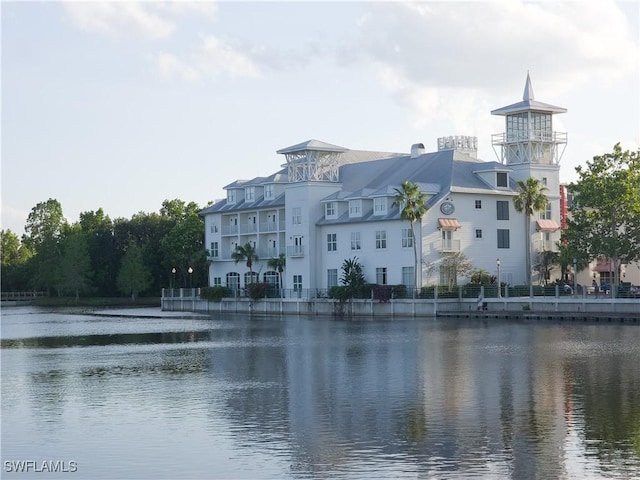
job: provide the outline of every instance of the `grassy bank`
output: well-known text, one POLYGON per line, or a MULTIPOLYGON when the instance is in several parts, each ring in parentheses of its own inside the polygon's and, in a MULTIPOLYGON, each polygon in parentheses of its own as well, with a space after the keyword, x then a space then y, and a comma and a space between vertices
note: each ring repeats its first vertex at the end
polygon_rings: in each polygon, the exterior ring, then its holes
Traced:
POLYGON ((98 307, 124 307, 128 308, 143 307, 160 307, 160 297, 147 297, 137 298, 133 303, 130 297, 81 297, 76 301, 76 297, 41 297, 32 300, 30 304, 36 306, 75 306, 98 307))

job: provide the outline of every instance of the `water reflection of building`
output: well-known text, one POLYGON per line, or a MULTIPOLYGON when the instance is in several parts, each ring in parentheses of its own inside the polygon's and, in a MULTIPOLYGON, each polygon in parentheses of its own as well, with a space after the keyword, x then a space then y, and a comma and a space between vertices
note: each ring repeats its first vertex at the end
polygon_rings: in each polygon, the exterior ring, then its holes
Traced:
POLYGON ((288 446, 292 471, 323 478, 337 471, 345 473, 362 466, 362 462, 380 462, 379 468, 399 462, 410 471, 438 477, 456 472, 469 475, 520 478, 566 478, 575 466, 576 449, 586 449, 579 435, 617 440, 633 438, 632 427, 623 427, 614 417, 616 408, 604 404, 596 390, 611 377, 607 398, 624 406, 625 419, 637 426, 631 403, 640 404, 640 387, 631 380, 640 374, 638 367, 626 373, 619 370, 624 353, 608 358, 609 363, 603 363, 601 353, 589 356, 589 349, 598 346, 580 339, 572 329, 544 328, 512 324, 484 325, 474 321, 447 326, 430 322, 338 322, 320 319, 278 323, 280 330, 271 335, 245 333, 214 353, 211 368, 235 386, 224 395, 228 415, 250 442, 284 441, 288 446), (617 432, 606 431, 603 418, 616 427, 617 432))

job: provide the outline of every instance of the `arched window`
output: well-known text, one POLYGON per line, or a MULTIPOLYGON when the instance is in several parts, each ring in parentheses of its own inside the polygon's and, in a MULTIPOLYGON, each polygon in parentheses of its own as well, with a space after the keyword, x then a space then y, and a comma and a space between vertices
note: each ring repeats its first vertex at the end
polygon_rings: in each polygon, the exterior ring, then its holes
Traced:
POLYGON ((226 287, 232 290, 233 291, 239 290, 240 286, 240 274, 236 272, 231 272, 226 274, 226 287))
POLYGON ((279 282, 279 276, 278 272, 274 271, 268 271, 263 274, 263 281, 268 284, 278 286, 279 282))
POLYGON ((259 277, 257 272, 246 272, 244 275, 244 283, 245 287, 251 283, 255 283, 259 281, 259 277))

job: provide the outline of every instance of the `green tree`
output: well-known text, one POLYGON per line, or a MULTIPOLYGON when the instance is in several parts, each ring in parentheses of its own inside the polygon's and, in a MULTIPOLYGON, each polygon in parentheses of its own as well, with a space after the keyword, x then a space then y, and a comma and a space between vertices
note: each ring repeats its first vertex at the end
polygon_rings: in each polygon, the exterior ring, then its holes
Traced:
POLYGON ((254 279, 253 266, 254 263, 259 260, 258 256, 254 248, 248 241, 244 246, 240 245, 236 245, 235 249, 232 253, 231 256, 235 263, 240 263, 238 262, 244 261, 246 265, 249 269, 250 277, 250 281, 252 284, 254 279))
POLYGON ((175 200, 170 201, 165 200, 162 211, 171 212, 170 218, 174 221, 174 226, 160 239, 160 251, 162 259, 163 270, 168 274, 175 268, 183 275, 188 271, 188 267, 193 267, 193 273, 188 275, 194 275, 193 282, 197 285, 206 284, 207 264, 204 243, 204 219, 198 214, 199 208, 194 202, 185 205, 183 201, 175 200))
POLYGON ((92 283, 96 293, 101 296, 114 296, 118 294, 118 289, 116 283, 117 274, 123 253, 118 247, 114 233, 113 222, 100 207, 97 211, 80 212, 79 224, 82 232, 86 235, 91 265, 92 277, 92 283))
POLYGON ((278 272, 279 276, 279 282, 281 293, 283 293, 283 275, 284 269, 286 265, 286 257, 284 254, 280 253, 278 257, 270 258, 267 262, 267 266, 278 272))
POLYGON ((56 199, 50 199, 45 202, 39 202, 31 211, 27 219, 25 227, 26 234, 22 241, 35 253, 39 253, 44 244, 47 249, 53 241, 57 241, 63 227, 66 223, 63 213, 61 204, 56 199))
POLYGON ((62 247, 61 270, 60 274, 61 288, 74 292, 76 301, 78 301, 80 292, 88 290, 92 273, 87 236, 80 231, 76 231, 67 235, 62 242, 62 247))
POLYGON ((616 267, 614 271, 614 285, 619 285, 619 262, 628 263, 640 260, 640 149, 636 151, 623 151, 619 143, 613 147, 613 152, 595 157, 584 166, 575 167, 579 180, 569 186, 573 201, 563 238, 576 251, 581 252, 591 260, 602 257, 611 259, 616 267))
POLYGON ((365 277, 363 271, 363 267, 357 257, 350 259, 345 259, 342 265, 342 275, 340 280, 346 291, 346 298, 354 298, 362 289, 365 283, 365 277))
POLYGON ((526 284, 531 284, 531 279, 532 264, 531 257, 531 217, 537 212, 543 211, 548 203, 548 199, 545 193, 548 190, 537 179, 530 177, 525 180, 518 180, 519 193, 513 199, 514 205, 517 212, 524 213, 525 223, 526 272, 526 284))
POLYGON ((420 221, 427 211, 426 202, 426 194, 420 191, 419 184, 405 181, 401 185, 401 189, 395 188, 396 194, 393 204, 394 207, 400 207, 400 219, 409 221, 410 225, 414 255, 414 263, 415 287, 419 289, 421 286, 422 274, 418 258, 417 243, 414 228, 414 224, 420 221))
POLYGON ((68 225, 63 215, 61 204, 56 200, 50 199, 45 202, 39 202, 31 211, 27 219, 25 229, 26 233, 23 237, 22 241, 34 254, 27 267, 30 275, 30 287, 36 289, 43 289, 50 290, 54 288, 58 288, 58 295, 61 295, 60 264, 61 257, 60 242, 63 228, 68 225))
POLYGON ((1 267, 0 271, 1 277, 0 281, 2 286, 3 291, 23 291, 28 289, 27 279, 24 268, 32 255, 27 246, 23 244, 17 235, 9 229, 5 230, 0 230, 1 254, 1 267))
POLYGON ((143 250, 138 244, 132 241, 129 244, 123 258, 121 267, 117 277, 117 284, 120 291, 126 294, 131 294, 132 301, 135 301, 137 295, 149 288, 152 284, 152 278, 145 265, 143 259, 143 250))

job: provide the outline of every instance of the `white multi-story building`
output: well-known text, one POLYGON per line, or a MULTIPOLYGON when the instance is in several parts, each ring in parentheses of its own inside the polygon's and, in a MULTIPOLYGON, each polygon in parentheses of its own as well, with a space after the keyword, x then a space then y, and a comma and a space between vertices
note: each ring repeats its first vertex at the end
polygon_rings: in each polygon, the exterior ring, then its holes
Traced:
POLYGON ((526 283, 525 217, 514 210, 513 198, 517 193, 517 180, 535 177, 548 189, 549 206, 528 227, 534 259, 537 251, 555 250, 560 234, 559 161, 567 134, 552 131, 552 116, 566 109, 535 101, 528 74, 522 101, 496 110, 491 114, 506 116, 505 132, 493 136, 492 144, 499 149, 499 162, 477 159, 477 138, 460 136, 439 138, 437 152, 427 153, 422 143, 413 145, 409 154, 357 151, 313 140, 279 150, 286 160, 283 168, 270 176, 236 181, 226 186, 227 198, 202 211, 206 226, 205 240, 209 250, 209 284, 240 288, 250 282, 248 268, 231 260, 235 246, 250 243, 256 250, 260 260, 252 267, 262 281, 278 283, 278 273, 267 267, 267 260, 284 253, 286 260, 283 282, 285 289, 313 292, 338 285, 344 260, 357 257, 369 283, 415 286, 413 239, 408 221, 401 220, 399 209, 393 206, 397 190, 404 181, 416 182, 427 196, 427 212, 414 228, 421 273, 420 285, 466 281, 440 266, 443 258, 457 252, 463 252, 476 269, 482 269, 512 285, 526 283))

